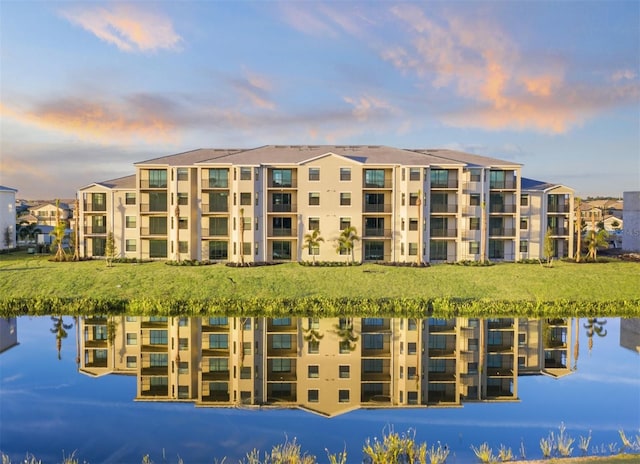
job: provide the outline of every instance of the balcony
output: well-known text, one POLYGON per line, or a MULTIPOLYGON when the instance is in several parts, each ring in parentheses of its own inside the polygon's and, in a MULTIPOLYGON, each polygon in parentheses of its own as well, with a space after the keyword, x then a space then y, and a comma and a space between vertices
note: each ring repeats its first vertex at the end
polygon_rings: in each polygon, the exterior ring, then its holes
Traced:
POLYGON ((162 204, 153 204, 141 203, 140 205, 140 209, 141 213, 142 213, 168 212, 168 208, 166 203, 162 204))
POLYGON ((569 234, 569 229, 566 227, 556 227, 554 228, 549 228, 551 236, 568 236, 569 234))
POLYGON ((512 329, 514 326, 514 320, 511 318, 500 318, 496 319, 489 319, 487 322, 488 329, 512 329))
POLYGON ((268 232, 268 237, 297 237, 297 233, 298 233, 296 228, 277 228, 269 227, 268 232))
POLYGON ((267 381, 272 382, 289 381, 289 382, 297 380, 297 372, 294 365, 290 371, 273 371, 270 369, 268 369, 267 376, 267 381))
POLYGON ((362 320, 361 333, 372 332, 387 332, 391 330, 390 326, 391 322, 389 318, 375 318, 369 319, 364 317, 362 320))
POLYGON ((549 213, 565 213, 565 214, 570 212, 570 209, 568 204, 557 204, 555 205, 549 205, 547 211, 549 213))
POLYGON ((515 179, 507 179, 509 180, 499 181, 494 181, 490 182, 490 189, 493 190, 515 190, 517 187, 517 183, 515 179))
POLYGON ((391 213, 392 211, 392 205, 390 204, 364 204, 363 207, 363 212, 366 213, 391 213))
POLYGON ((450 347, 441 349, 433 348, 429 348, 429 357, 432 358, 452 358, 456 356, 456 351, 454 347, 450 347))
POLYGON ((107 321, 107 317, 105 316, 91 316, 89 317, 85 317, 83 320, 86 326, 87 325, 106 325, 107 321))
POLYGON ((432 204, 430 208, 431 214, 456 214, 458 211, 458 204, 432 204))
POLYGON ((363 189, 391 189, 393 184, 391 179, 385 179, 384 181, 368 182, 367 183, 366 178, 363 182, 363 189))
POLYGON ((456 324, 455 319, 445 319, 447 320, 440 319, 436 319, 436 323, 431 323, 430 321, 428 328, 430 333, 439 333, 448 332, 452 333, 455 332, 456 324))
POLYGON ((296 213, 297 211, 297 206, 296 202, 291 204, 270 204, 268 208, 268 212, 271 213, 284 213, 282 212, 291 213, 296 213))
POLYGON ((85 213, 98 212, 106 212, 107 208, 105 203, 100 203, 96 204, 96 203, 87 202, 85 203, 84 204, 84 211, 85 213))
POLYGON ((361 353, 362 357, 386 358, 391 357, 390 344, 386 343, 382 348, 369 348, 363 347, 361 353))
POLYGON ((508 378, 513 377, 514 373, 510 366, 506 366, 502 367, 487 367, 487 377, 508 378))
POLYGON ((168 374, 168 367, 167 365, 161 366, 150 366, 148 363, 147 365, 143 365, 141 368, 141 375, 147 375, 151 376, 166 375, 168 374))
POLYGON ((464 182, 463 185, 463 193, 467 194, 479 192, 479 191, 481 187, 481 182, 471 181, 469 182, 464 182))
POLYGON ((207 346, 203 346, 201 352, 202 350, 202 358, 209 357, 228 357, 230 353, 228 346, 222 346, 213 346, 215 347, 207 346))
POLYGON ((391 378, 390 370, 386 369, 382 372, 363 372, 361 376, 361 380, 366 382, 367 381, 377 381, 390 382, 391 378))
POLYGON ((428 372, 428 383, 453 382, 457 381, 456 380, 455 367, 454 365, 452 371, 448 372, 428 372))
POLYGON ((89 235, 106 234, 107 230, 106 231, 106 226, 87 226, 84 229, 84 234, 89 235))
POLYGON ((203 372, 202 377, 202 381, 219 381, 224 380, 228 381, 230 378, 230 370, 219 370, 217 371, 213 371, 203 372))
POLYGON ((511 343, 506 342, 508 343, 488 344, 487 347, 487 352, 490 353, 496 353, 505 354, 512 353, 513 351, 514 345, 512 339, 511 343))
POLYGON ((228 204, 216 204, 212 205, 208 203, 202 203, 202 213, 204 214, 219 213, 228 213, 229 209, 228 204))
POLYGON ((516 212, 516 205, 510 204, 491 204, 489 208, 489 212, 492 214, 515 214, 516 212))
POLYGON ((296 189, 297 187, 297 180, 298 179, 294 178, 290 181, 279 181, 271 179, 269 179, 268 186, 268 188, 273 189, 296 189))
POLYGON ((457 238, 457 229, 430 229, 430 237, 435 238, 457 238))
POLYGON ((379 237, 386 238, 391 238, 391 230, 389 229, 377 228, 365 228, 364 230, 364 234, 363 238, 369 238, 374 237, 381 238, 379 237))
POLYGON ((513 228, 507 228, 502 227, 498 228, 490 228, 489 233, 490 237, 515 237, 515 229, 513 228))
POLYGON ((228 183, 229 182, 225 180, 203 179, 201 184, 201 188, 204 190, 217 189, 227 189, 229 188, 228 183))
POLYGON ((148 227, 141 227, 140 230, 140 235, 143 236, 165 236, 167 235, 167 231, 166 229, 162 230, 153 229, 153 230, 148 227))
POLYGON ((203 228, 202 231, 202 236, 205 237, 228 237, 229 235, 228 230, 219 230, 215 229, 203 228))
POLYGON ((431 182, 430 186, 432 190, 435 189, 457 189, 458 187, 458 183, 457 179, 448 179, 450 180, 439 182, 431 182))
POLYGON ((481 206, 479 205, 464 205, 462 209, 462 213, 466 216, 470 216, 479 217, 481 212, 481 206))
POLYGON ((167 187, 167 182, 165 181, 159 182, 142 179, 141 181, 140 179, 140 188, 143 189, 166 189, 167 187))

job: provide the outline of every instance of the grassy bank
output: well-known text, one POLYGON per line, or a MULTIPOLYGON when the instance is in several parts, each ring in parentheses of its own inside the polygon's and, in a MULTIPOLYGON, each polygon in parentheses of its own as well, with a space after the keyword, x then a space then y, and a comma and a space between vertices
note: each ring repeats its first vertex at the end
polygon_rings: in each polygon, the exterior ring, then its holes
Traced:
POLYGON ((625 262, 592 263, 580 264, 558 262, 550 269, 534 264, 505 263, 487 267, 440 265, 424 268, 386 266, 373 264, 349 267, 311 267, 294 263, 248 268, 232 268, 219 264, 204 266, 169 266, 162 262, 135 264, 116 263, 110 268, 101 260, 58 263, 50 262, 47 256, 17 254, 0 255, 0 312, 40 314, 39 308, 52 308, 66 313, 102 311, 115 313, 159 311, 163 313, 199 315, 215 312, 250 313, 257 311, 265 315, 280 311, 327 315, 354 312, 395 314, 403 311, 412 313, 430 310, 451 314, 470 315, 483 311, 489 314, 507 313, 532 315, 549 312, 553 315, 611 315, 624 316, 640 314, 640 264, 625 262))

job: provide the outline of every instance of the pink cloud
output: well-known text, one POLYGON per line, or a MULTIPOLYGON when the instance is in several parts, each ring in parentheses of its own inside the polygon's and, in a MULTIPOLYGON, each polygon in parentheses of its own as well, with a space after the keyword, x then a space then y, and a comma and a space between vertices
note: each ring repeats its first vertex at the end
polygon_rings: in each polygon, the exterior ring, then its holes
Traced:
POLYGON ((74 24, 79 26, 104 41, 117 46, 120 50, 128 52, 147 52, 159 49, 178 49, 182 39, 174 30, 171 20, 163 14, 142 9, 138 6, 116 3, 103 7, 94 7, 86 6, 71 8, 61 12, 61 16, 74 24))

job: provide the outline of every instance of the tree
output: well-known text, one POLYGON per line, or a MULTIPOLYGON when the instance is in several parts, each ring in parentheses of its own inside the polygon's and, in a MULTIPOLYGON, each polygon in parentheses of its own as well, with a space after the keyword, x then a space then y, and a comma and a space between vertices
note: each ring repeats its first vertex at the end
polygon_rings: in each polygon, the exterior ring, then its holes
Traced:
POLYGON ((361 240, 357 235, 357 231, 355 227, 349 226, 344 229, 341 233, 338 239, 337 252, 340 253, 344 252, 351 253, 351 263, 355 262, 354 261, 355 249, 354 251, 356 241, 361 240))
POLYGON ((42 230, 34 223, 28 223, 26 224, 21 224, 18 235, 19 235, 20 239, 24 241, 28 241, 32 243, 35 243, 38 234, 42 233, 42 230))
POLYGON ((56 262, 66 261, 66 254, 63 248, 63 241, 66 235, 66 223, 60 219, 60 202, 58 198, 56 201, 56 223, 53 230, 51 234, 54 238, 54 244, 56 247, 56 253, 54 259, 56 262))
POLYGON ((588 251, 587 258, 596 261, 598 248, 602 247, 606 247, 608 244, 607 239, 609 234, 603 229, 597 230, 592 228, 587 234, 586 242, 587 242, 588 251))
POLYGON ((553 258, 554 252, 554 245, 552 235, 552 231, 550 227, 548 227, 544 239, 544 255, 546 262, 546 267, 552 267, 553 258))
POLYGON ((353 333, 353 322, 352 318, 340 318, 339 324, 335 325, 336 333, 340 339, 340 345, 346 349, 353 352, 356 348, 356 342, 358 341, 358 337, 353 333))
POLYGON ((106 262, 108 267, 112 267, 113 260, 116 256, 117 252, 117 248, 115 242, 113 232, 109 231, 107 235, 105 246, 105 252, 106 262))
POLYGON ((581 252, 582 226, 582 222, 581 207, 580 209, 581 202, 580 198, 576 198, 575 201, 576 226, 576 249, 575 262, 579 263, 581 259, 581 252))
POLYGON ((315 250, 319 248, 321 242, 324 242, 324 238, 320 237, 320 231, 317 229, 315 229, 310 233, 305 234, 304 239, 305 247, 308 247, 309 253, 312 257, 315 266, 315 254, 316 256, 315 250))
POLYGON ((56 344, 58 359, 61 360, 61 354, 62 340, 67 338, 68 336, 67 330, 71 329, 74 326, 71 324, 65 324, 63 320, 62 316, 51 316, 51 320, 53 321, 53 326, 50 332, 55 334, 56 338, 56 344))
POLYGON ((605 337, 607 334, 607 330, 603 327, 607 323, 606 319, 601 321, 596 318, 588 318, 584 326, 587 330, 588 343, 589 355, 593 347, 593 338, 594 334, 600 337, 605 337))

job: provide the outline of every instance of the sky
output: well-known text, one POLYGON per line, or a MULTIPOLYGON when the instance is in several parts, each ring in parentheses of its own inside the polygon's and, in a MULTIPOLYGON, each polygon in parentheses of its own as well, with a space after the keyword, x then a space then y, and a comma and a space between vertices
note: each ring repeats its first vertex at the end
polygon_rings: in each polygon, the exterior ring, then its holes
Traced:
POLYGON ((0 0, 0 185, 18 189, 18 199, 73 198, 78 189, 94 182, 134 174, 134 162, 200 148, 250 148, 270 144, 349 144, 386 145, 401 148, 449 148, 521 163, 525 177, 571 186, 579 196, 621 196, 623 191, 640 190, 640 1, 432 1, 428 2, 304 1, 38 1, 0 0))

